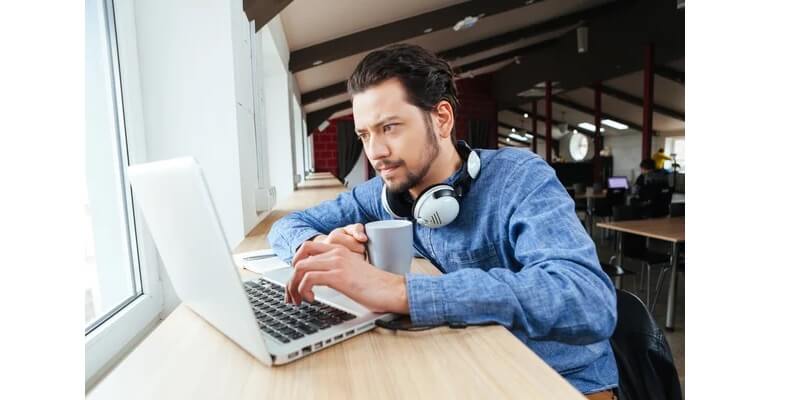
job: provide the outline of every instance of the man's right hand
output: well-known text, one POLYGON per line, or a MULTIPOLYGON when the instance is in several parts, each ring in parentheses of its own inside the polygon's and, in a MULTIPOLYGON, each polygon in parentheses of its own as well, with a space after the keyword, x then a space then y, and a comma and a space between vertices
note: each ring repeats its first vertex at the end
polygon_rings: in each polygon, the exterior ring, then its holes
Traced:
POLYGON ((351 251, 361 254, 365 254, 366 249, 365 245, 367 241, 367 237, 365 232, 364 225, 360 223, 358 223, 335 229, 328 235, 318 235, 311 240, 314 242, 319 242, 329 244, 337 244, 345 247, 351 251))

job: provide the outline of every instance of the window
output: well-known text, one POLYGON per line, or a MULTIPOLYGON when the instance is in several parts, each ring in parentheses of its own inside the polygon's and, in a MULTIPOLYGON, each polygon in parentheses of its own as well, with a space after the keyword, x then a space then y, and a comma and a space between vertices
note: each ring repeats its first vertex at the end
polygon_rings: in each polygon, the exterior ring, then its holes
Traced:
MULTIPOLYGON (((121 71, 118 54, 122 52, 117 39, 117 27, 114 20, 113 2, 101 0, 87 0, 85 10, 85 75, 86 110, 84 204, 84 222, 75 233, 84 237, 85 246, 84 273, 86 277, 84 290, 85 298, 86 372, 87 384, 112 363, 132 340, 157 318, 162 306, 160 286, 156 280, 153 244, 138 225, 131 192, 126 173, 131 158, 139 157, 141 145, 137 145, 135 129, 128 129, 127 125, 138 126, 124 111, 138 100, 135 92, 129 97, 120 78, 121 71)), ((121 1, 123 10, 131 4, 126 1, 121 1)))
POLYGON ((673 158, 674 162, 670 161, 665 161, 664 168, 668 170, 676 169, 679 173, 685 173, 686 171, 685 137, 670 137, 665 140, 664 150, 666 154, 673 158), (677 162, 677 168, 675 165, 677 162))
POLYGON ((569 140, 569 148, 571 157, 576 161, 581 161, 585 159, 588 153, 589 145, 588 137, 580 133, 573 133, 569 140))

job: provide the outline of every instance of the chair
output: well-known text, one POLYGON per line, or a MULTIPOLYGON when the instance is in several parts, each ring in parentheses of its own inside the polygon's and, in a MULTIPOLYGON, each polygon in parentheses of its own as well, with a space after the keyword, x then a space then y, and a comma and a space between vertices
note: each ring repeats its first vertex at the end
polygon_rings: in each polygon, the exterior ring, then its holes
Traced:
POLYGON ((669 345, 663 333, 646 307, 638 297, 627 291, 617 289, 617 324, 610 341, 615 356, 619 374, 619 386, 618 391, 620 400, 665 400, 682 399, 680 382, 669 345))
MULTIPOLYGON (((638 287, 639 291, 644 284, 646 278, 645 295, 646 303, 651 306, 650 297, 651 269, 655 266, 659 266, 669 267, 670 255, 649 250, 649 240, 642 236, 623 233, 619 232, 618 236, 621 243, 616 243, 616 246, 622 246, 622 253, 623 257, 640 261, 642 265, 642 270, 646 272, 641 275, 638 287)), ((614 221, 621 221, 642 219, 642 209, 636 206, 614 206, 612 209, 612 216, 614 221)), ((616 256, 612 256, 608 263, 613 265, 616 256)))
POLYGON ((669 213, 670 217, 684 217, 685 215, 685 203, 672 203, 669 207, 669 213))

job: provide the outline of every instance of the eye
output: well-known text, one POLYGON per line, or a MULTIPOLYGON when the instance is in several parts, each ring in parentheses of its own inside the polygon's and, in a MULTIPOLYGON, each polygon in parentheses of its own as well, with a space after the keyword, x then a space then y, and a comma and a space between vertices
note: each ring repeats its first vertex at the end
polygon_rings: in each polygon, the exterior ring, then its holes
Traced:
POLYGON ((383 126, 383 130, 384 132, 388 132, 391 131, 396 124, 388 124, 383 126))
POLYGON ((357 137, 363 142, 367 140, 369 136, 369 133, 359 133, 357 137))

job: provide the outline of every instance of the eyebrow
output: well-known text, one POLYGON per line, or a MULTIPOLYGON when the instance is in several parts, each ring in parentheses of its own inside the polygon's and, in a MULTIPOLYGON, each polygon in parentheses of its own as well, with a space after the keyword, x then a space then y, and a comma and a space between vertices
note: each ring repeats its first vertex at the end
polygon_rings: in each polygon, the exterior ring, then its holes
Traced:
MULTIPOLYGON (((386 117, 385 117, 370 126, 370 127, 374 127, 383 125, 391 121, 400 119, 399 118, 399 116, 395 115, 391 115, 386 117)), ((357 129, 356 132, 359 133, 365 133, 365 131, 362 127, 362 129, 357 129)))

